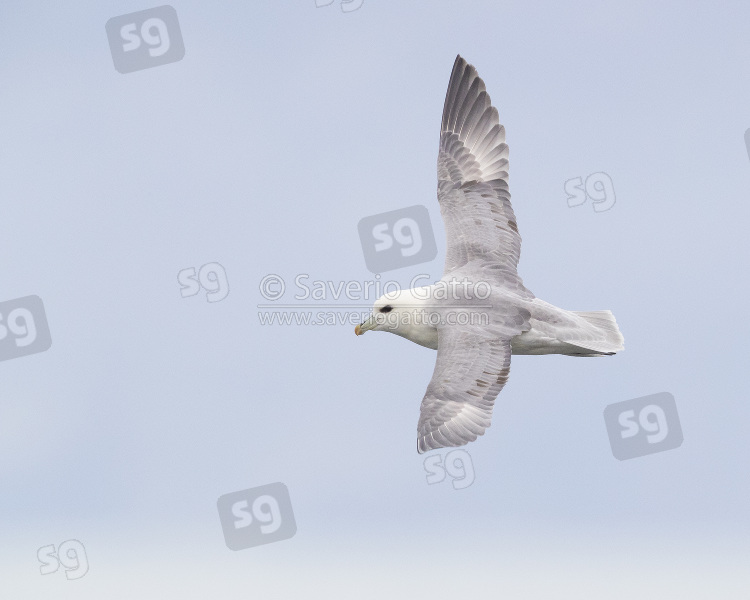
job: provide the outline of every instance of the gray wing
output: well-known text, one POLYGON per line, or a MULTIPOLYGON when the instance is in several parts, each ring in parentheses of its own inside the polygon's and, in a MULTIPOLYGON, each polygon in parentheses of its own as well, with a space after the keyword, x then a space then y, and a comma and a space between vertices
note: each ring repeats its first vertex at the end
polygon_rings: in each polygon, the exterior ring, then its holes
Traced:
POLYGON ((473 66, 468 64, 460 55, 456 57, 444 105, 438 161, 438 197, 446 231, 447 243, 445 274, 476 259, 515 275, 520 254, 521 241, 510 199, 508 184, 508 147, 505 143, 505 128, 499 123, 498 112, 492 105, 482 80, 473 66))
POLYGON ((518 309, 511 309, 505 319, 505 325, 490 332, 454 326, 446 326, 438 328, 438 349, 435 369, 421 404, 417 445, 419 453, 438 448, 461 446, 476 439, 490 426, 492 411, 495 399, 502 389, 509 376, 511 353, 510 339, 523 329, 528 320, 528 312, 518 309))

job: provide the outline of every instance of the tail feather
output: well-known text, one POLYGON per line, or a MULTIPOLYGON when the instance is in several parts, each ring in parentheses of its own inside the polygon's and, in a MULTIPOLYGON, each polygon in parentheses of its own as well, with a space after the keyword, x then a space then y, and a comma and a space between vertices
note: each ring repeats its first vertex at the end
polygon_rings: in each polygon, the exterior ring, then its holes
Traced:
POLYGON ((569 343, 600 353, 608 354, 624 350, 624 338, 621 333, 615 319, 614 315, 608 310, 602 311, 573 311, 575 315, 579 316, 592 326, 596 334, 596 339, 566 340, 569 343))

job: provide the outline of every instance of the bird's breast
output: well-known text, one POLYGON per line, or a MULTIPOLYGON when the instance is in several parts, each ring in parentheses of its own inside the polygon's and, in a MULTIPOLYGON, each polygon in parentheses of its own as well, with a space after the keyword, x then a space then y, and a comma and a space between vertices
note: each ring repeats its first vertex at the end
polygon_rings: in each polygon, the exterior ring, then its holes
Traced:
POLYGON ((438 349, 438 329, 426 324, 410 324, 408 325, 403 325, 393 332, 419 345, 436 350, 438 349))

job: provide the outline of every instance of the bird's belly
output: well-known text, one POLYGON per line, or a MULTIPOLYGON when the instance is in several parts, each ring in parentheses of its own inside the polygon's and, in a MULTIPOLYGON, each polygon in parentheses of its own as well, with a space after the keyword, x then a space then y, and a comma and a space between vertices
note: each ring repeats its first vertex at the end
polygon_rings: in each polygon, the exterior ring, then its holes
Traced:
MULTIPOLYGON (((511 353, 517 355, 572 354, 580 353, 581 349, 566 342, 561 341, 545 333, 532 329, 516 336, 511 339, 511 353)), ((438 349, 438 329, 424 324, 402 327, 394 333, 424 347, 436 350, 438 349)))
POLYGON ((567 343, 536 331, 533 328, 511 339, 511 354, 524 355, 563 354, 569 353, 574 347, 567 343))

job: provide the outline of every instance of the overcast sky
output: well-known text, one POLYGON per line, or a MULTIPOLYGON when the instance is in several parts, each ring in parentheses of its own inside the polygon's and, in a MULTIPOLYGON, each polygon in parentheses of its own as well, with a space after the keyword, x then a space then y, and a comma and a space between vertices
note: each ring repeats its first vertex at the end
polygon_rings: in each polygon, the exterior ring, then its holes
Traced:
MULTIPOLYGON (((0 10, 0 303, 35 295, 42 299, 52 341, 50 349, 0 362, 0 576, 3 590, 14 599, 248 598, 408 598, 437 596, 529 598, 740 598, 746 591, 750 525, 748 359, 747 276, 750 167, 744 134, 750 126, 748 3, 603 2, 385 1, 315 6, 315 0, 212 3, 174 0, 185 57, 125 74, 117 71, 104 25, 112 18, 159 6, 121 0, 66 3, 6 0, 0 10), (263 325, 261 283, 270 274, 286 280, 285 304, 297 304, 295 280, 331 282, 434 281, 441 276, 446 243, 435 192, 439 129, 445 90, 457 52, 478 68, 507 131, 512 200, 523 242, 519 273, 536 296, 569 310, 612 310, 625 337, 626 351, 608 358, 514 356, 509 382, 497 400, 491 429, 468 447, 473 484, 455 490, 450 477, 431 485, 415 443, 419 405, 433 370, 435 352, 383 332, 354 337, 352 325, 263 325), (621 461, 613 456, 602 412, 607 405, 661 392, 673 394, 685 442, 678 448, 621 461), (376 276, 367 269, 357 227, 362 218, 416 205, 427 207, 436 238, 437 258, 376 276), (223 495, 278 482, 288 489, 297 532, 289 539, 235 551, 226 547, 216 501, 223 495), (38 548, 77 539, 85 548, 86 576, 68 581, 63 569, 42 576, 38 548), (565 183, 606 172, 617 200, 607 211, 595 211, 591 200, 569 208, 565 183), (221 289, 210 303, 206 288, 184 298, 177 275, 212 262, 204 278, 221 289)), ((329 296, 305 304, 340 304, 337 315, 372 303, 374 296, 347 301, 329 296)))

